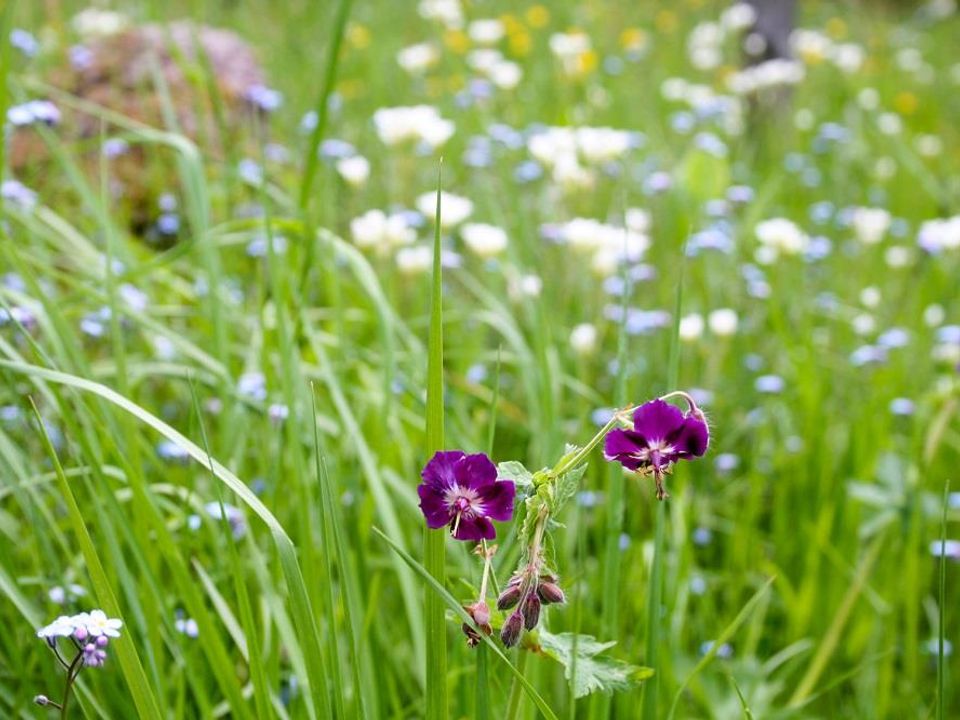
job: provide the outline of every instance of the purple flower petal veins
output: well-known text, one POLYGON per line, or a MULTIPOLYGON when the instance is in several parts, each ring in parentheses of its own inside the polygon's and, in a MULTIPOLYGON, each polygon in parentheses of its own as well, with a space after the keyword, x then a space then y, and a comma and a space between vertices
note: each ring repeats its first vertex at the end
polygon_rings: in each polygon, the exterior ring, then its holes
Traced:
POLYGON ((661 485, 662 476, 676 461, 696 458, 705 454, 709 441, 709 430, 701 411, 689 400, 691 406, 687 413, 661 399, 657 399, 639 406, 633 413, 633 428, 614 429, 607 434, 604 441, 604 454, 607 461, 615 461, 632 471, 654 474, 658 487, 658 499, 666 496, 661 485))
POLYGON ((467 455, 460 451, 440 451, 433 456, 421 473, 423 482, 418 486, 420 506, 429 528, 436 529, 449 525, 454 538, 466 541, 490 540, 495 538, 496 532, 491 520, 506 521, 512 519, 516 492, 515 484, 508 480, 497 480, 497 468, 485 454, 467 455))

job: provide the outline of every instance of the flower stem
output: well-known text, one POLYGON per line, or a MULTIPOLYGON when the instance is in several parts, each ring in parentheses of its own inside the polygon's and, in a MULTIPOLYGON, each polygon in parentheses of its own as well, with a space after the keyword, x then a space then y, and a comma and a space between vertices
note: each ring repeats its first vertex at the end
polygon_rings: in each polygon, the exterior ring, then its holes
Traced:
POLYGON ((575 454, 568 459, 562 460, 553 469, 551 473, 554 477, 558 476, 569 470, 578 466, 585 460, 597 445, 601 442, 608 432, 614 428, 617 424, 623 422, 636 407, 631 406, 616 412, 611 418, 589 442, 575 454))
POLYGON ((81 660, 84 652, 80 651, 69 666, 67 670, 65 684, 64 694, 62 702, 59 707, 61 720, 67 719, 67 710, 73 683, 82 668, 81 660))

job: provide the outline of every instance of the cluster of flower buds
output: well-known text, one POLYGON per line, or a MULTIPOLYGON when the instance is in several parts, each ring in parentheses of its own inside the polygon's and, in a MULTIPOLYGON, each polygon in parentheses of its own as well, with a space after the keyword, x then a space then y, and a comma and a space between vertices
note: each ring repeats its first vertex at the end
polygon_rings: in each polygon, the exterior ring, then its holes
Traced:
POLYGON ((542 606, 552 604, 565 602, 565 595, 557 584, 554 576, 547 574, 541 574, 528 568, 526 572, 513 575, 498 599, 498 609, 504 611, 516 608, 506 619, 501 630, 501 640, 506 647, 513 647, 518 641, 523 629, 532 630, 538 625, 542 606))

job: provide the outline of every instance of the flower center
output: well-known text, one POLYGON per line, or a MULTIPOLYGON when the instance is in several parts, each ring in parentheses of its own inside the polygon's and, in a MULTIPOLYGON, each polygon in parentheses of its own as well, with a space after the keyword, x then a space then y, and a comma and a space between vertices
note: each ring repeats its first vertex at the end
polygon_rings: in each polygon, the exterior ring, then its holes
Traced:
POLYGON ((641 449, 634 453, 633 457, 642 462, 650 465, 658 469, 671 463, 675 458, 677 452, 675 447, 671 444, 662 439, 658 439, 649 442, 646 448, 641 449))

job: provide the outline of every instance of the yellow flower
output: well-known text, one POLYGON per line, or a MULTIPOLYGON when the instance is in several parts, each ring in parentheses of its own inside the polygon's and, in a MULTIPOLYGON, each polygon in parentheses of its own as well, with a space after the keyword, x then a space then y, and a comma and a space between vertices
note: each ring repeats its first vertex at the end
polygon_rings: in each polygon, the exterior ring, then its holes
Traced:
POLYGON ((363 25, 358 23, 350 23, 347 29, 346 34, 348 43, 353 47, 360 50, 365 49, 369 46, 371 39, 370 31, 363 25))
POLYGON ((623 49, 627 51, 640 51, 647 45, 647 35, 645 31, 639 28, 627 28, 621 32, 620 39, 620 44, 623 49))
POLYGON ((529 33, 523 30, 517 32, 513 32, 508 35, 508 44, 511 53, 516 56, 525 56, 530 53, 531 45, 531 37, 529 33))
POLYGON ((336 91, 343 99, 347 100, 354 99, 362 95, 365 84, 356 79, 344 79, 339 82, 336 87, 336 91))
POLYGON ((584 75, 588 74, 596 69, 598 65, 598 54, 593 50, 587 50, 579 55, 577 59, 577 65, 576 70, 578 75, 584 75))
POLYGON ((467 52, 470 46, 470 41, 467 34, 460 30, 446 30, 443 35, 443 42, 453 53, 461 55, 467 52))
POLYGON ((676 14, 668 10, 660 10, 655 17, 654 23, 658 31, 665 33, 671 33, 677 29, 678 21, 676 14))
POLYGON ((895 96, 893 104, 895 109, 902 115, 911 115, 917 110, 918 104, 917 97, 912 93, 904 91, 899 93, 895 96))
POLYGON ((843 19, 836 17, 831 17, 826 24, 826 32, 832 39, 837 40, 844 39, 847 35, 847 26, 843 19))
POLYGON ((530 7, 525 14, 526 19, 530 26, 534 28, 541 28, 547 25, 550 19, 550 13, 546 7, 538 4, 530 7))
POLYGON ((512 14, 504 14, 499 18, 508 34, 524 30, 523 23, 512 14))

